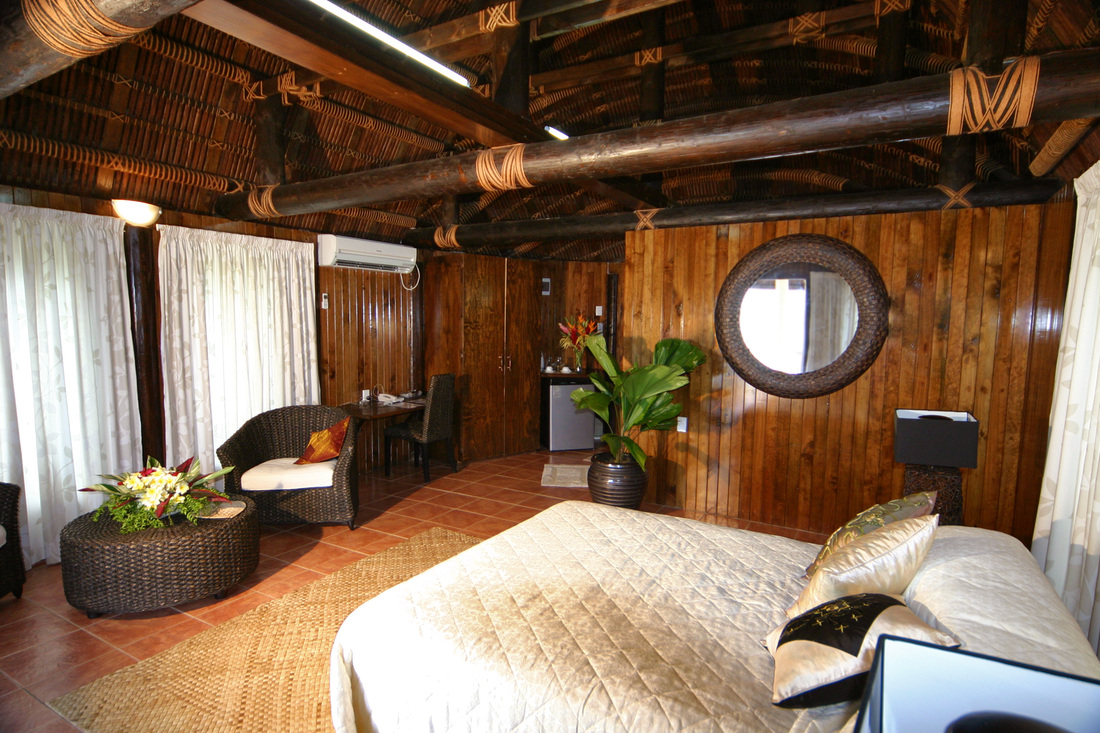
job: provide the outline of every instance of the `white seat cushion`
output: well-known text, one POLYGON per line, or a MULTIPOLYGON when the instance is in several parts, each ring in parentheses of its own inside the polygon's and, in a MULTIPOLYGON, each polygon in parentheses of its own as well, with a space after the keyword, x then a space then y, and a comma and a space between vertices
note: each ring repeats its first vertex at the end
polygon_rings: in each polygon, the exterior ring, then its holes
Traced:
POLYGON ((337 459, 315 463, 295 464, 297 457, 286 457, 268 460, 246 471, 241 478, 241 489, 251 491, 285 490, 329 487, 333 485, 333 472, 337 459))

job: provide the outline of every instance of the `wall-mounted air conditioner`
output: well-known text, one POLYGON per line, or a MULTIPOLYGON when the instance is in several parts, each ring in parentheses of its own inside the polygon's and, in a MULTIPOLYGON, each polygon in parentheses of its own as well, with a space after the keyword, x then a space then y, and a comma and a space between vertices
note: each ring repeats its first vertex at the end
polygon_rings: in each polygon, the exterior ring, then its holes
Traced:
POLYGON ((415 248, 394 244, 321 233, 317 238, 318 256, 318 265, 403 273, 411 272, 415 266, 417 252, 415 248))

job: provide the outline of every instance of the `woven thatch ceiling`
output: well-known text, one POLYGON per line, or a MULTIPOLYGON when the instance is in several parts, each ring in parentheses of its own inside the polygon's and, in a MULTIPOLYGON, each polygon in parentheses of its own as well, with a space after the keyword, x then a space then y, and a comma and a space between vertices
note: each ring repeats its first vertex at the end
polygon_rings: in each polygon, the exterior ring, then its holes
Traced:
MULTIPOLYGON (((457 240, 464 248, 531 257, 611 259, 621 256, 623 235, 586 227, 587 218, 655 208, 685 214, 697 207, 743 206, 745 211, 803 197, 929 189, 939 184, 955 192, 970 182, 1013 182, 1048 176, 1069 182, 1100 158, 1100 135, 1090 115, 1069 125, 1063 116, 998 131, 951 138, 922 134, 852 135, 851 143, 811 145, 779 154, 765 151, 769 115, 791 100, 848 93, 857 101, 868 87, 942 74, 967 63, 991 73, 1016 56, 1100 47, 1100 13, 1094 0, 877 0, 862 2, 795 0, 523 0, 507 5, 465 0, 341 0, 337 3, 459 72, 472 88, 456 86, 385 48, 305 0, 265 0, 146 3, 135 0, 13 0, 0 3, 0 184, 90 197, 141 199, 176 211, 240 216, 242 192, 267 190, 269 198, 254 197, 249 216, 294 228, 434 246, 422 230, 458 224, 457 240), (756 106, 765 114, 745 134, 744 148, 761 139, 761 154, 660 163, 665 139, 650 138, 652 165, 627 169, 633 176, 589 178, 583 156, 560 156, 551 182, 502 192, 467 186, 470 154, 487 147, 547 140, 546 124, 577 138, 612 132, 593 157, 612 157, 638 142, 623 135, 663 134, 679 120, 756 106), (511 222, 504 244, 486 246, 462 232, 492 222, 511 222), (78 14, 107 16, 128 26, 156 24, 136 36, 94 20, 75 38, 78 14), (568 217, 555 236, 525 233, 522 222, 568 217), (81 61, 62 53, 66 43, 90 45, 81 61), (366 183, 347 182, 339 175, 377 171, 366 183), (329 183, 304 189, 278 186, 323 179, 329 183), (288 216, 263 216, 265 204, 277 212, 306 211, 288 216), (53 17, 62 31, 34 20, 53 17), (1052 137, 1069 141, 1044 151, 1052 137)), ((693 131, 684 126, 676 142, 691 144, 693 131)), ((835 124, 849 125, 841 102, 835 124)))

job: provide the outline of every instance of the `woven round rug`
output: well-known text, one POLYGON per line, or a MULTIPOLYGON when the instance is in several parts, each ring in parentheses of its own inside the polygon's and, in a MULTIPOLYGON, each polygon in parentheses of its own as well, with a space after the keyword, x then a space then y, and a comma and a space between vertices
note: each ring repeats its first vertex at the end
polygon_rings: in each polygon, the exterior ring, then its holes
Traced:
POLYGON ((478 543, 479 539, 436 527, 401 544, 368 557, 195 636, 145 660, 105 676, 49 703, 54 710, 88 733, 140 731, 144 733, 252 731, 300 733, 331 730, 329 695, 329 653, 338 627, 349 614, 368 599, 397 584, 478 543))

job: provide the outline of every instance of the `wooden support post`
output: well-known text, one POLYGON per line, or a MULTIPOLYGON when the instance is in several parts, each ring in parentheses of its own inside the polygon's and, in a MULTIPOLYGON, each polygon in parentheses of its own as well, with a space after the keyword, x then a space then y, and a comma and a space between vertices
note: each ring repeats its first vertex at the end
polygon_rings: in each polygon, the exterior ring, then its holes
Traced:
POLYGON ((132 335, 137 378, 138 404, 141 417, 142 451, 145 456, 153 456, 162 462, 166 462, 164 401, 158 321, 158 303, 157 260, 154 229, 150 227, 137 227, 127 224, 124 230, 128 288, 131 303, 132 335))

